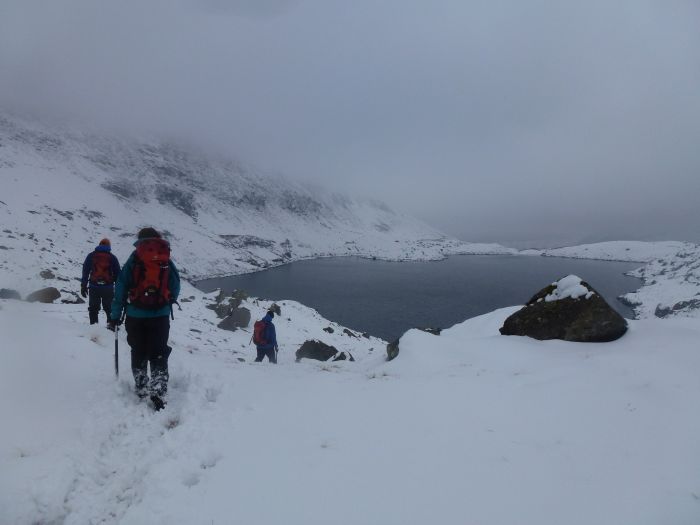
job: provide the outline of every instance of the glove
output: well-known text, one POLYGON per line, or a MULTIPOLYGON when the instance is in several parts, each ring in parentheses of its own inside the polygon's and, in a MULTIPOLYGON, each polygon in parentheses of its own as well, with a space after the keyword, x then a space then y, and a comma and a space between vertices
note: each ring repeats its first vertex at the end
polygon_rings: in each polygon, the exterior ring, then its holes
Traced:
POLYGON ((80 292, 82 297, 85 298, 88 296, 88 290, 86 286, 82 284, 81 288, 81 292, 80 292))
POLYGON ((120 325, 121 325, 121 321, 117 319, 109 319, 107 323, 107 329, 111 331, 115 331, 116 327, 120 325))

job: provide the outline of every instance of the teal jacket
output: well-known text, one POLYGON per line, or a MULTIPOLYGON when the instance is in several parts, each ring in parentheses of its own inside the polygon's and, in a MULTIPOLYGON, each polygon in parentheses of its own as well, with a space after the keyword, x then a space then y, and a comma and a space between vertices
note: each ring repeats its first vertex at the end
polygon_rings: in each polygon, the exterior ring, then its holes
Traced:
MULTIPOLYGON (((167 305, 157 310, 146 310, 127 303, 128 293, 133 286, 133 270, 134 266, 135 252, 133 252, 128 259, 126 263, 122 268, 116 283, 114 297, 112 304, 111 319, 116 320, 120 319, 124 308, 126 308, 126 315, 130 317, 143 318, 149 318, 169 316, 171 312, 171 306, 167 305)), ((169 261, 169 275, 168 284, 172 301, 176 301, 179 295, 180 289, 180 278, 178 270, 172 260, 169 261)))

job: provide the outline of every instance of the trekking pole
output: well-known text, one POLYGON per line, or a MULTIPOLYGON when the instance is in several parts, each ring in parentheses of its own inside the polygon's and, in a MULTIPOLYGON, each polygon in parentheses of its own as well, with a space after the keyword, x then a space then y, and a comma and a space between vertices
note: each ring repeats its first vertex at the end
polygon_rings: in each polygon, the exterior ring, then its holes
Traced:
POLYGON ((119 324, 117 324, 114 331, 115 335, 114 346, 114 357, 115 375, 118 380, 119 375, 119 371, 118 348, 118 342, 119 324))

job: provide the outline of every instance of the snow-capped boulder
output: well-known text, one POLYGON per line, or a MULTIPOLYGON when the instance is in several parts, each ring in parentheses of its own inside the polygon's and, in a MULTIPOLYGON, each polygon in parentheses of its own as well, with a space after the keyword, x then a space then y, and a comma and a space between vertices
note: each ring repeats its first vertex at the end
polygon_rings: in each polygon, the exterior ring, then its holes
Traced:
POLYGON ((36 291, 27 296, 26 301, 29 302, 52 303, 57 299, 61 297, 61 293, 54 287, 48 287, 36 291))
POLYGON ((544 288, 533 297, 525 307, 508 317, 500 330, 501 335, 516 335, 527 336, 540 340, 559 339, 576 342, 608 342, 620 338, 627 331, 627 321, 609 305, 590 285, 574 275, 570 275, 544 288))
POLYGON ((218 324, 218 328, 231 331, 234 331, 239 328, 244 328, 249 326, 251 318, 251 311, 244 307, 233 309, 230 315, 229 315, 218 324))
POLYGON ((321 361, 327 361, 338 354, 338 350, 334 347, 317 340, 306 340, 296 353, 296 361, 298 362, 304 358, 313 359, 321 361))

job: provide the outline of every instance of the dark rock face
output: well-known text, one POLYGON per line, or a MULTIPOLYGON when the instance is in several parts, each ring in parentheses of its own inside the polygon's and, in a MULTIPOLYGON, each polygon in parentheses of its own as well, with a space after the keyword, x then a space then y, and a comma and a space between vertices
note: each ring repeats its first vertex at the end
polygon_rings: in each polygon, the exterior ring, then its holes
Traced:
POLYGON ((627 321, 608 305, 606 301, 587 283, 582 280, 581 284, 594 294, 587 298, 583 296, 578 298, 569 297, 548 302, 544 299, 557 288, 552 284, 539 292, 522 309, 508 317, 499 332, 503 335, 514 335, 527 336, 540 340, 558 339, 575 342, 606 342, 613 341, 624 335, 627 329, 627 321))
POLYGON ((21 300, 21 296, 20 295, 17 291, 10 289, 3 288, 1 289, 0 290, 0 299, 10 299, 21 300))
POLYGON ((358 335, 346 328, 343 330, 343 334, 344 334, 350 337, 357 338, 358 336, 358 335))
POLYGON ((239 328, 244 328, 250 325, 251 313, 247 308, 237 308, 231 312, 231 314, 224 319, 218 324, 218 328, 230 331, 234 331, 239 328))
POLYGON ((396 340, 387 344, 387 361, 391 361, 399 355, 399 345, 400 339, 396 339, 396 340))
POLYGON ((355 360, 353 356, 352 356, 350 352, 342 351, 344 352, 339 352, 333 359, 333 361, 338 361, 349 360, 350 362, 354 362, 355 360))
POLYGON ((296 361, 298 362, 303 358, 313 359, 321 361, 327 361, 338 354, 338 350, 334 347, 317 340, 308 340, 296 351, 296 361))
POLYGON ((55 300, 60 298, 61 296, 60 292, 54 287, 48 287, 36 291, 27 296, 26 301, 30 302, 53 303, 55 300))
POLYGON ((324 331, 330 334, 334 333, 334 329, 333 328, 329 326, 330 327, 323 328, 323 332, 324 331))

